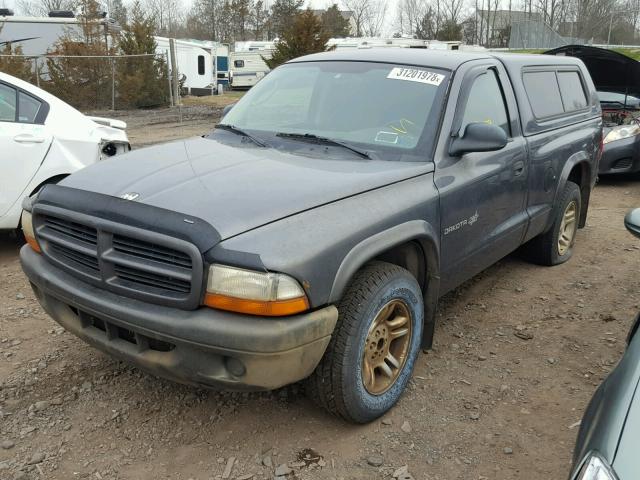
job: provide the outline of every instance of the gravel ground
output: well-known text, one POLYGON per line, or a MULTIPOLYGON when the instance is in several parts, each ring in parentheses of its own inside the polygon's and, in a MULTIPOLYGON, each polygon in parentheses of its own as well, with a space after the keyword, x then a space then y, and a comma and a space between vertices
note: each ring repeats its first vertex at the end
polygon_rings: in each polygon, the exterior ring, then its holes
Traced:
MULTIPOLYGON (((511 255, 440 300, 435 348, 419 358, 412 382, 398 405, 382 419, 365 426, 348 425, 319 411, 296 385, 275 392, 251 394, 198 390, 159 379, 106 356, 64 331, 41 310, 18 264, 19 242, 8 235, 0 235, 0 479, 274 479, 357 479, 566 479, 579 419, 593 391, 619 359, 633 314, 640 308, 640 242, 623 230, 622 217, 631 206, 640 206, 640 179, 603 180, 594 193, 587 228, 579 232, 573 260, 555 268, 537 267, 511 255)), ((211 127, 205 116, 217 116, 215 111, 181 123, 157 123, 160 128, 150 127, 149 115, 127 118, 134 146, 205 132, 211 127)))

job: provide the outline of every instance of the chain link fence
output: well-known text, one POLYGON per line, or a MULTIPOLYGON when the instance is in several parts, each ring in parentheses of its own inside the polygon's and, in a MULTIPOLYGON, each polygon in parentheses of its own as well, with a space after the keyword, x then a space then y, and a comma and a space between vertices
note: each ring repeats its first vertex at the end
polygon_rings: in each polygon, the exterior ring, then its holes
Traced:
POLYGON ((171 82, 166 55, 144 54, 138 55, 88 56, 48 56, 0 55, 0 71, 10 74, 36 85, 82 111, 93 110, 124 110, 165 106, 173 104, 171 82))
POLYGON ((530 21, 516 22, 511 25, 509 44, 509 49, 550 49, 572 44, 586 44, 587 42, 583 39, 572 37, 563 37, 543 21, 530 21))

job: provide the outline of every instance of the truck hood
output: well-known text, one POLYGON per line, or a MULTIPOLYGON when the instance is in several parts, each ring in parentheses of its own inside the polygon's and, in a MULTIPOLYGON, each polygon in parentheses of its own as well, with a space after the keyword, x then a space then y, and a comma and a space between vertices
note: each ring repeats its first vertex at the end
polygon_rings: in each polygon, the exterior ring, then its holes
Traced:
POLYGON ((318 206, 432 171, 433 167, 431 163, 401 162, 338 158, 334 155, 321 158, 289 153, 269 148, 232 146, 211 138, 200 137, 141 149, 97 163, 66 178, 60 185, 123 198, 197 217, 211 224, 224 239, 318 206))

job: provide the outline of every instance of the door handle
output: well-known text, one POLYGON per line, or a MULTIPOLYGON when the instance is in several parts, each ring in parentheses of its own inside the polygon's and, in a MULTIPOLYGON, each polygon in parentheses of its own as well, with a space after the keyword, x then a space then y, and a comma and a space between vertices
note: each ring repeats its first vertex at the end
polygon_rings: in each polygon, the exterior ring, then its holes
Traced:
POLYGON ((44 137, 40 137, 29 134, 19 134, 13 137, 13 138, 15 142, 22 143, 42 143, 46 142, 44 137))
POLYGON ((523 161, 518 161, 513 165, 514 176, 519 176, 523 174, 525 169, 525 166, 523 161))

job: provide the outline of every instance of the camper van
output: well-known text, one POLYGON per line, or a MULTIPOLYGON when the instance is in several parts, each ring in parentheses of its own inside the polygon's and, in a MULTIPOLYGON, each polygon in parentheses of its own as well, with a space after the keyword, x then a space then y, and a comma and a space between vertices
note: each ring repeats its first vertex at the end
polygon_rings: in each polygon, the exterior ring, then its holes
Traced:
MULTIPOLYGON (((0 48, 10 43, 13 48, 21 47, 23 55, 36 56, 45 55, 54 49, 59 41, 64 38, 81 38, 83 34, 82 23, 71 11, 51 11, 48 17, 36 17, 14 16, 12 11, 8 9, 1 9, 0 16, 0 48)), ((104 30, 106 42, 112 42, 111 34, 119 32, 121 28, 115 20, 107 18, 95 19, 104 30)))
POLYGON ((271 58, 275 42, 253 41, 236 42, 234 49, 230 56, 232 76, 232 87, 235 89, 246 89, 250 88, 263 78, 270 70, 264 60, 271 58))
MULTIPOLYGON (((185 92, 192 95, 210 95, 216 91, 219 84, 229 84, 228 57, 228 46, 214 42, 180 39, 175 39, 176 57, 175 61, 178 72, 178 77, 185 92)), ((171 67, 171 58, 170 39, 165 37, 155 37, 157 46, 156 53, 165 55, 171 67)))

